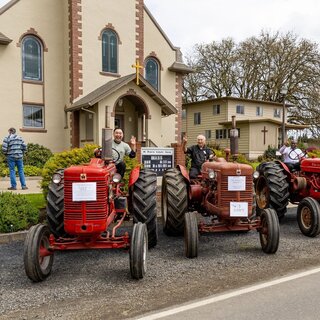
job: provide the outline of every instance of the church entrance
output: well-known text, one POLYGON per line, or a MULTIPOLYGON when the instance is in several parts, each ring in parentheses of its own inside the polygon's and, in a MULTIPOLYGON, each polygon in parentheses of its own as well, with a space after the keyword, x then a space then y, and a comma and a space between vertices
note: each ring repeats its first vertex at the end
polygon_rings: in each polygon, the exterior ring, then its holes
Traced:
POLYGON ((147 132, 147 128, 148 110, 144 102, 139 97, 131 95, 127 95, 122 97, 117 100, 114 110, 115 114, 114 121, 114 127, 123 129, 124 135, 124 141, 128 142, 130 140, 131 136, 135 136, 137 140, 143 144, 146 140, 148 135, 147 132))

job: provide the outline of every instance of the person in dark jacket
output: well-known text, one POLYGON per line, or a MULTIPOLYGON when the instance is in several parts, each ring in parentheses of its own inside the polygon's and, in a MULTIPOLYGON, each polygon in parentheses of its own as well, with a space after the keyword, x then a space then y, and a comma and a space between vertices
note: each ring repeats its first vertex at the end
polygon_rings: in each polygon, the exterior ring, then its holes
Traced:
POLYGON ((191 158, 191 167, 189 172, 189 176, 191 180, 197 178, 200 173, 202 164, 206 161, 210 161, 214 160, 215 156, 214 152, 208 147, 206 145, 206 139, 204 135, 198 135, 197 138, 197 144, 191 146, 187 148, 186 146, 187 142, 187 137, 186 134, 183 138, 182 147, 184 153, 189 155, 191 158))
POLYGON ((28 189, 26 185, 26 182, 24 173, 23 156, 27 149, 26 145, 22 138, 16 134, 15 128, 10 128, 8 131, 9 135, 4 138, 2 146, 2 152, 6 155, 9 168, 10 172, 10 177, 11 187, 8 188, 8 190, 17 190, 17 185, 15 171, 15 167, 17 167, 20 181, 22 189, 24 190, 28 189))

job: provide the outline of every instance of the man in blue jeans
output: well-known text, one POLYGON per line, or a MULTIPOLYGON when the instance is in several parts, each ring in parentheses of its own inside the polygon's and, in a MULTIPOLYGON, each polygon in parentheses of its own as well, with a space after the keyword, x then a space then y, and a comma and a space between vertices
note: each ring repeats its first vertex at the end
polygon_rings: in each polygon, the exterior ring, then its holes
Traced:
POLYGON ((10 172, 10 177, 11 187, 8 188, 8 190, 16 190, 17 186, 15 172, 15 167, 17 166, 19 176, 22 189, 25 190, 27 189, 24 173, 23 156, 27 149, 26 145, 20 136, 16 135, 16 131, 15 128, 10 128, 8 131, 9 135, 4 138, 2 148, 3 153, 7 156, 7 160, 10 172))

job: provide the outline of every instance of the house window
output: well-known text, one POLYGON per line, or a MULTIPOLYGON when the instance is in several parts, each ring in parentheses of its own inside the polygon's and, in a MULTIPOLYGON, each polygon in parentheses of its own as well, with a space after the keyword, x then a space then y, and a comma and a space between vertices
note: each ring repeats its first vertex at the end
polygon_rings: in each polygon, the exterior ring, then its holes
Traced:
POLYGON ((213 115, 215 115, 220 114, 220 105, 213 105, 213 115))
POLYGON ((277 108, 275 108, 274 111, 274 117, 276 118, 280 118, 281 116, 281 110, 277 108))
POLYGON ((205 130, 205 138, 208 139, 206 140, 211 139, 211 130, 205 130))
POLYGON ((244 114, 244 106, 242 105, 237 105, 236 108, 236 113, 239 114, 244 114))
POLYGON ((33 36, 26 36, 22 42, 22 76, 24 80, 42 81, 42 48, 41 44, 37 38, 33 36))
POLYGON ((185 120, 187 115, 186 109, 182 109, 182 119, 185 120))
POLYGON ((117 73, 118 71, 118 38, 115 32, 109 29, 106 29, 102 34, 102 69, 104 72, 117 73))
POLYGON ((227 130, 225 129, 219 129, 217 130, 216 131, 216 139, 226 139, 227 137, 227 130))
POLYGON ((256 116, 263 116, 263 108, 261 106, 257 106, 256 109, 256 116))
POLYGON ((145 77, 148 82, 157 90, 159 90, 159 65, 155 58, 149 58, 146 60, 145 67, 145 77))
POLYGON ((44 117, 43 106, 28 105, 24 105, 23 108, 23 126, 29 128, 44 128, 44 117))
POLYGON ((199 111, 198 113, 194 113, 194 125, 200 125, 201 123, 201 114, 199 111))

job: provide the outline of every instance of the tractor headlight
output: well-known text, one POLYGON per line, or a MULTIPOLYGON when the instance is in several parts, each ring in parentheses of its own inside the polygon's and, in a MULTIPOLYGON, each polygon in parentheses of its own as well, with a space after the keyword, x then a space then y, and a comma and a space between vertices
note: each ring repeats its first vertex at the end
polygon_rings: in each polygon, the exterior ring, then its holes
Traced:
POLYGON ((209 169, 208 174, 209 179, 213 179, 217 176, 216 175, 215 171, 211 170, 210 171, 209 169))
POLYGON ((254 171, 253 176, 254 179, 257 179, 260 175, 261 174, 257 171, 254 171))
POLYGON ((54 175, 53 173, 52 179, 53 183, 58 184, 61 182, 62 178, 62 177, 59 173, 55 173, 54 175))
POLYGON ((121 179, 121 175, 119 173, 115 173, 112 178, 113 182, 115 183, 119 183, 121 179))

